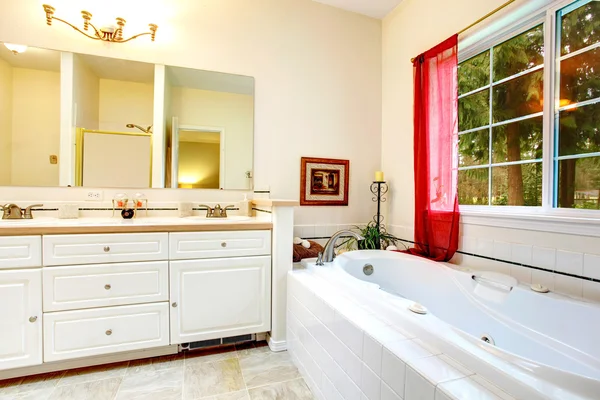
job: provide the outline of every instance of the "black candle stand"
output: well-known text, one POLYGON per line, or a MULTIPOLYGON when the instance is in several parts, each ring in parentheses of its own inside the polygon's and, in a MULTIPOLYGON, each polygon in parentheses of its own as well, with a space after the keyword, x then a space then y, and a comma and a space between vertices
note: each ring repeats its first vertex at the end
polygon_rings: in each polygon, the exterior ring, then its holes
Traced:
POLYGON ((373 195, 372 201, 377 203, 377 214, 373 217, 373 221, 375 222, 378 233, 386 232, 385 224, 383 223, 384 217, 381 213, 381 203, 388 201, 385 196, 389 189, 388 184, 384 181, 375 181, 371 184, 370 189, 373 195))

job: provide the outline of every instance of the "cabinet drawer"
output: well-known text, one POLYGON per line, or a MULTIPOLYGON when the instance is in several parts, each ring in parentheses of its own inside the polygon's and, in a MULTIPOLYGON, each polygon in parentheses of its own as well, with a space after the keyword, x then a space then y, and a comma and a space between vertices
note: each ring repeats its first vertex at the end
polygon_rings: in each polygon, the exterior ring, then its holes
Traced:
POLYGON ((162 261, 152 262, 109 264, 44 268, 43 273, 43 299, 45 312, 109 306, 168 301, 168 261, 162 261))
POLYGON ((168 233, 149 233, 147 234, 111 234, 51 235, 43 237, 43 266, 87 264, 115 262, 168 260, 168 233))
POLYGON ((0 269, 14 268, 37 267, 41 267, 41 236, 16 236, 14 237, 0 237, 0 269))
POLYGON ((169 307, 167 302, 142 305, 113 307, 107 308, 49 313, 44 314, 44 361, 47 362, 98 355, 117 352, 164 346, 169 345, 169 307))
POLYGON ((252 256, 267 255, 271 254, 271 231, 262 230, 264 231, 240 231, 173 233, 169 234, 170 259, 191 259, 244 256, 252 256))

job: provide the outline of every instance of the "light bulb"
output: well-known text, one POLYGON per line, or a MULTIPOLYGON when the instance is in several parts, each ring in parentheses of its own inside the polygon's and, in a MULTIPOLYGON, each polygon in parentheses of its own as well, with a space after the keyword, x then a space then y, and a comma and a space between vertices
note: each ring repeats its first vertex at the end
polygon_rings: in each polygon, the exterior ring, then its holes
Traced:
POLYGON ((28 46, 24 45, 14 44, 8 43, 4 43, 5 47, 11 51, 14 55, 25 52, 27 50, 28 46))

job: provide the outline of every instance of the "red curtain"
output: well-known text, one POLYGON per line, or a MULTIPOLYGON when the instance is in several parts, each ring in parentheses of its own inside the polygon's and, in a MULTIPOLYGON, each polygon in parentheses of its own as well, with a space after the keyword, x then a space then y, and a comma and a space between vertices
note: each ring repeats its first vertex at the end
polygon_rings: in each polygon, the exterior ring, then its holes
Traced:
POLYGON ((415 247, 410 249, 410 253, 438 261, 449 261, 458 249, 459 225, 459 215, 457 190, 458 170, 458 126, 457 35, 455 35, 430 50, 417 57, 413 63, 414 81, 414 166, 415 188, 415 247))

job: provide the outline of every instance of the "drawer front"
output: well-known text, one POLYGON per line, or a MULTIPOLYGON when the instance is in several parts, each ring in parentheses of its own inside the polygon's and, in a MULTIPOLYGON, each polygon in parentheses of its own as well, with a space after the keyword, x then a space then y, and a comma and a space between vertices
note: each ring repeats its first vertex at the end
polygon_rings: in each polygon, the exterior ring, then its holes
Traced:
POLYGON ((39 267, 42 265, 41 236, 16 236, 14 237, 0 237, 0 269, 35 267, 39 267))
POLYGON ((169 297, 168 288, 168 261, 163 261, 151 262, 56 267, 43 269, 43 300, 45 312, 122 305, 167 301, 169 297))
POLYGON ((44 362, 56 361, 125 351, 129 351, 169 345, 169 306, 167 302, 142 305, 113 307, 107 308, 49 313, 44 314, 44 362))
POLYGON ((168 233, 149 233, 147 234, 113 234, 49 235, 43 237, 43 266, 88 264, 120 262, 155 261, 168 259, 168 233))
POLYGON ((169 235, 170 247, 170 259, 174 260, 181 259, 194 259, 224 257, 271 255, 271 231, 264 230, 262 231, 196 232, 186 233, 172 233, 169 235))

